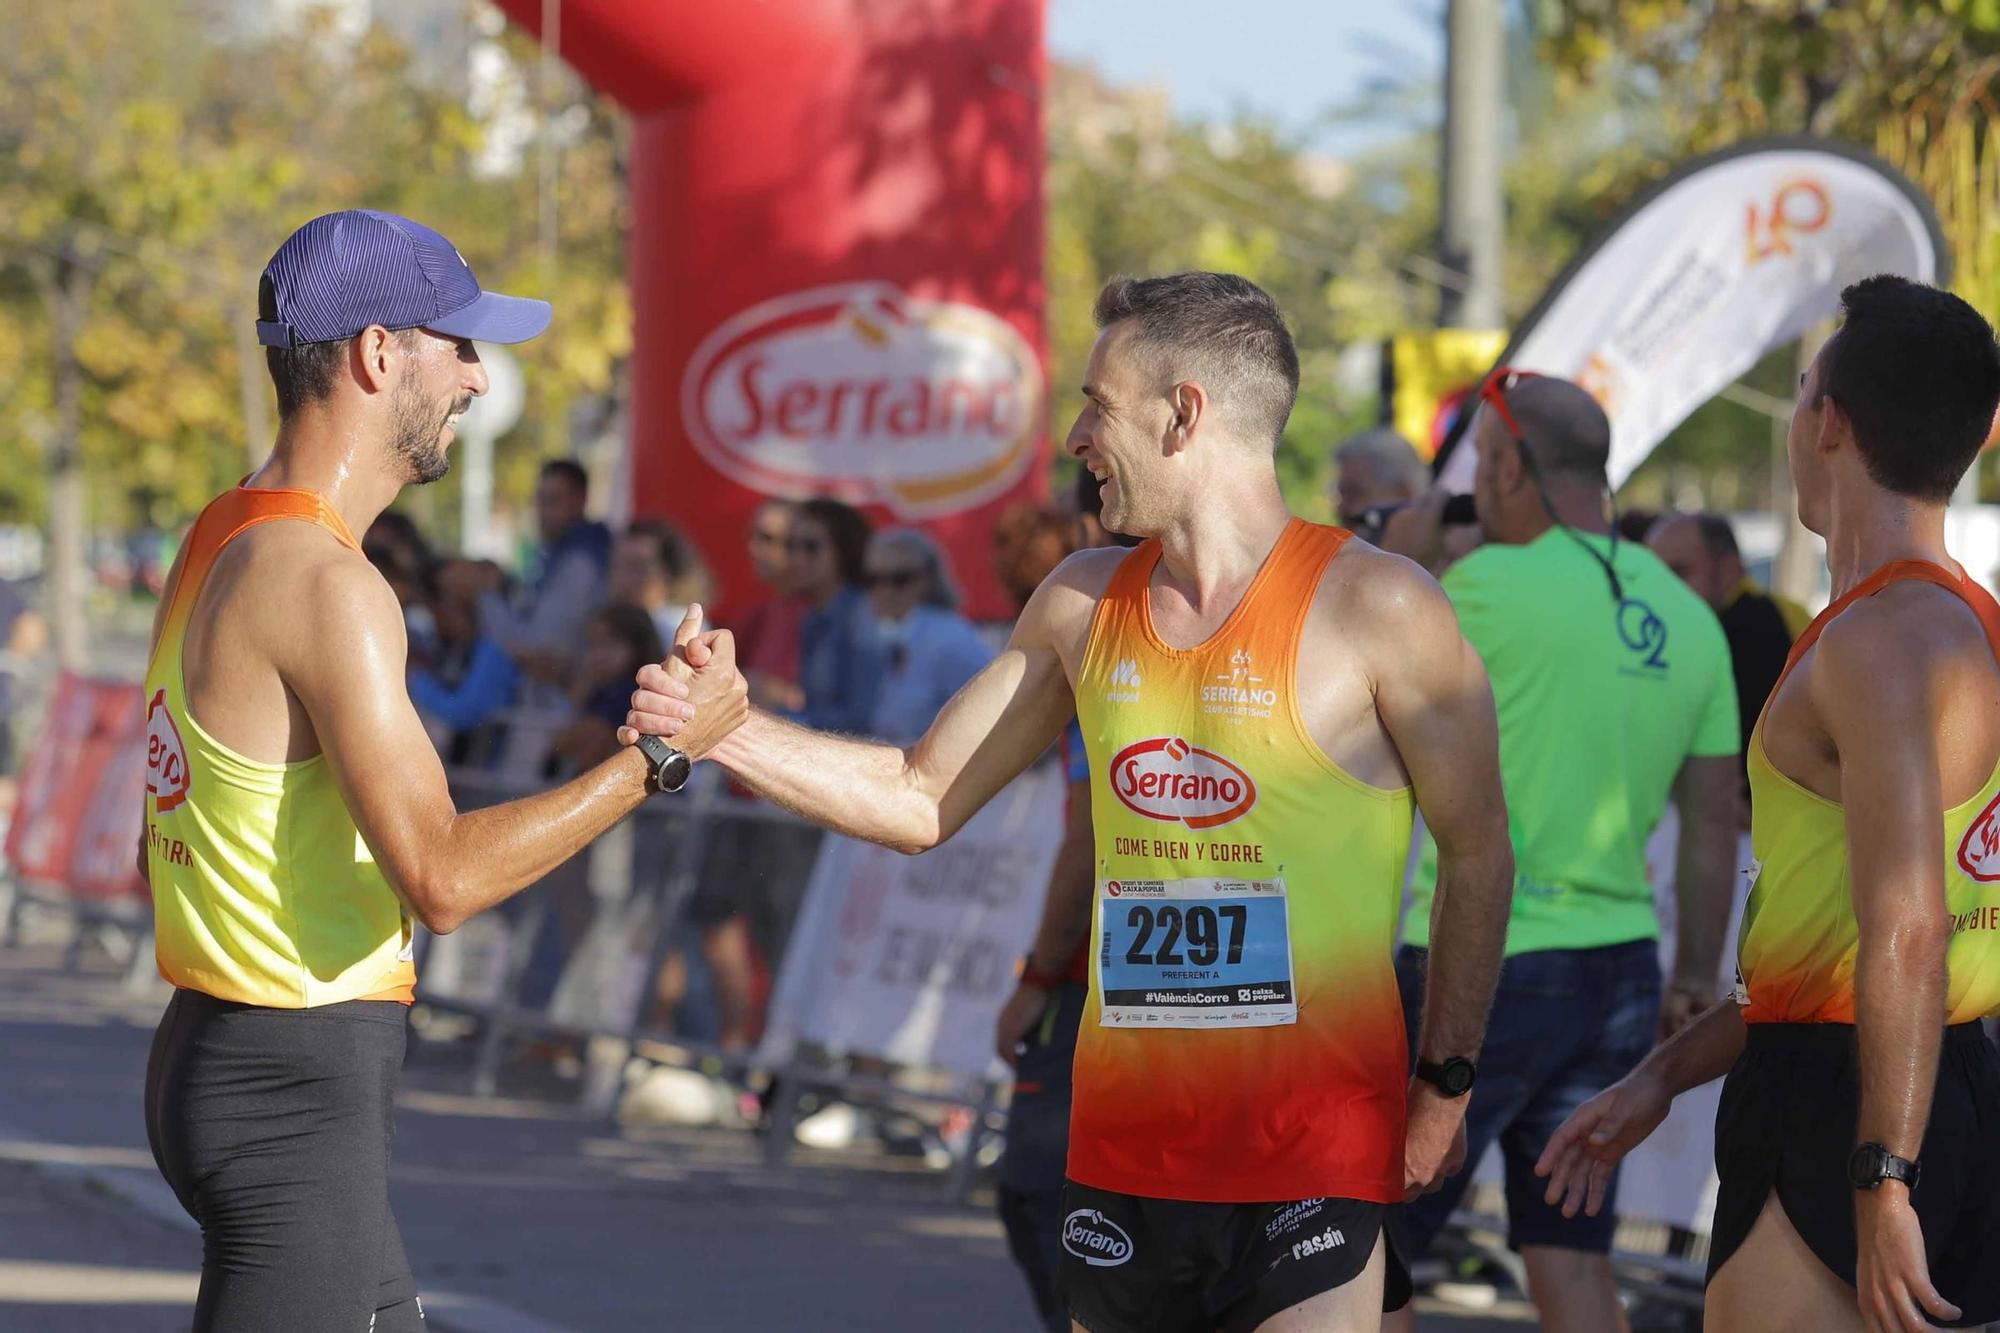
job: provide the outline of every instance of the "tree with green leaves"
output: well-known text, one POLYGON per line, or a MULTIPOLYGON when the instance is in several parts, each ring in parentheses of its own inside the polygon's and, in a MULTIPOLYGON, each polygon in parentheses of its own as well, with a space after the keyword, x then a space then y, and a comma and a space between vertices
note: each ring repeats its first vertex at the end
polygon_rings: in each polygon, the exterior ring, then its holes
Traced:
MULTIPOLYGON (((503 484, 524 497, 540 456, 572 452, 572 427, 587 399, 615 397, 618 367, 629 348, 631 303, 624 284, 623 120, 609 105, 564 82, 557 245, 540 246, 536 172, 475 172, 488 127, 471 114, 464 91, 419 78, 407 49, 380 27, 342 35, 325 11, 306 10, 291 28, 259 32, 217 17, 234 11, 185 0, 136 7, 117 0, 71 0, 21 9, 0 52, 0 264, 0 519, 50 524, 50 606, 69 662, 80 657, 84 541, 89 530, 175 529, 269 447, 269 389, 253 330, 256 274, 294 227, 317 213, 361 205, 408 213, 453 236, 487 282, 548 297, 557 307, 556 334, 527 348, 528 412, 501 451, 503 484)), ((516 69, 532 65, 534 44, 506 33, 497 39, 516 69)))

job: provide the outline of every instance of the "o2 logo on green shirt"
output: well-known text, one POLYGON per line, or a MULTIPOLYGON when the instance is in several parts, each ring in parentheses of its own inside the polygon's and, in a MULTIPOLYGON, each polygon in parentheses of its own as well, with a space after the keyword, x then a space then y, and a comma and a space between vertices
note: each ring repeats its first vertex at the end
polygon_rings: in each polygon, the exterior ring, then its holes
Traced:
POLYGON ((1628 649, 1641 656, 1643 666, 1663 672, 1668 666, 1664 653, 1668 637, 1667 625, 1647 604, 1635 598, 1625 597, 1618 606, 1616 619, 1618 632, 1622 641, 1628 649))

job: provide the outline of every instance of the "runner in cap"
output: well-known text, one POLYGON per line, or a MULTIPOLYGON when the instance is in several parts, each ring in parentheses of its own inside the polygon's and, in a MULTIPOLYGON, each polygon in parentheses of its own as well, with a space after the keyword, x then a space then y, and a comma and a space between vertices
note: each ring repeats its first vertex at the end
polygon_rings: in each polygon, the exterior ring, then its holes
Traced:
POLYGON ((1841 296, 1846 320, 1803 377, 1787 443, 1802 522, 1826 538, 1835 598, 1795 645, 1749 744, 1754 880, 1740 935, 1738 991, 1566 1122, 1537 1166, 1566 1212, 1597 1210, 1611 1167, 1663 1120, 1673 1095, 1727 1072, 1715 1134, 1720 1181, 1710 1250, 1706 1326, 1712 1330, 1908 1330, 2000 1320, 2000 1058, 1978 1024, 2000 1008, 2000 606, 1952 559, 1945 546, 1946 506, 1989 433, 2000 398, 2000 355, 1987 322, 1956 296, 1885 275, 1851 286, 1841 296))
MULTIPOLYGON (((1241 277, 1192 273, 1108 285, 1096 306, 1100 329, 1068 447, 1101 482, 1106 527, 1150 538, 1134 549, 1079 552, 1042 583, 1001 656, 952 700, 926 735, 907 751, 811 732, 759 713, 715 755, 765 794, 839 831, 914 852, 940 843, 1054 741, 1074 711, 1088 752, 1096 862, 1090 989, 1075 1065, 1062 1284, 1075 1326, 1093 1331, 1256 1329, 1287 1313, 1293 1327, 1371 1331, 1409 1285, 1383 1225, 1392 1207, 1449 1171, 1500 955, 1512 875, 1490 688, 1437 585, 1419 567, 1288 513, 1272 460, 1299 385, 1297 355, 1274 301, 1241 277), (1420 804, 1441 848, 1422 1079, 1411 1082, 1391 952, 1414 808, 1420 804)), ((688 669, 678 662, 641 671, 632 725, 655 730, 662 686, 688 669)))
MULTIPOLYGON (((283 244, 262 277, 258 326, 279 400, 280 428, 269 461, 200 514, 166 583, 147 668, 149 765, 140 862, 153 890, 158 970, 176 989, 154 1038, 145 1091, 148 1135, 161 1172, 202 1230, 204 1259, 194 1327, 202 1333, 416 1330, 423 1317, 388 1198, 391 1111, 415 981, 412 918, 439 934, 533 883, 635 807, 653 785, 670 787, 747 709, 725 635, 704 640, 723 666, 673 703, 681 751, 653 739, 550 793, 462 815, 405 687, 406 631, 396 597, 355 541, 406 485, 442 477, 459 417, 488 383, 472 340, 523 341, 548 324, 547 304, 482 291, 460 254, 436 232, 393 214, 354 210, 314 218, 283 244)), ((698 607, 681 627, 683 641, 699 632, 698 607)))

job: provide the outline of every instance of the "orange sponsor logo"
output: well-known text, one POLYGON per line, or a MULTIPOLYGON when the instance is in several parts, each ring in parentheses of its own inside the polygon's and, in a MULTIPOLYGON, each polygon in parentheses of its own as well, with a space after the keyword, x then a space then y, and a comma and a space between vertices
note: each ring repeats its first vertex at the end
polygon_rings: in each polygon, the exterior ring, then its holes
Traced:
POLYGON ((1821 231, 1831 220, 1833 208, 1830 196, 1822 184, 1810 178, 1795 178, 1780 185, 1765 210, 1753 203, 1748 206, 1746 232, 1746 266, 1753 266, 1775 256, 1791 257, 1795 254, 1794 237, 1821 231))

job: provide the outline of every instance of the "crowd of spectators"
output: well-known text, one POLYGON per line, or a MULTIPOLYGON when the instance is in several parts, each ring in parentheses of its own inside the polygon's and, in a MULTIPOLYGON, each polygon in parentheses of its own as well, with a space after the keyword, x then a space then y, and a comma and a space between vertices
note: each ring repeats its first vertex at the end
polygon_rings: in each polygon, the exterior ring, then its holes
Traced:
MULTIPOLYGON (((668 523, 639 519, 617 532, 589 517, 588 475, 566 459, 545 464, 535 491, 535 547, 520 569, 438 552, 408 516, 391 511, 368 530, 362 546, 403 605, 409 640, 410 696, 449 766, 505 786, 533 787, 582 771, 611 751, 638 666, 661 659, 691 603, 703 603, 706 627, 731 628, 755 703, 806 724, 908 743, 921 735, 943 704, 993 657, 997 640, 967 619, 950 559, 930 535, 913 527, 874 528, 859 511, 837 500, 767 501, 755 510, 745 536, 758 594, 711 608, 709 577, 689 542, 668 523)), ((675 933, 676 945, 652 989, 651 1022, 741 1050, 756 1042, 772 971, 799 906, 822 835, 816 829, 774 819, 716 821, 675 933)), ((553 973, 589 919, 575 904, 554 903, 558 942, 539 945, 531 973, 553 973)), ((1009 517, 1010 532, 1029 541, 1040 527, 1067 538, 1075 516, 1055 505, 1026 507, 1009 517)), ((669 862, 659 826, 642 821, 634 861, 641 873, 669 862)), ((556 876, 548 887, 554 896, 585 894, 556 876)), ((1011 563, 1020 542, 1008 536, 995 553, 1011 563)), ((529 987, 544 993, 554 982, 548 974, 529 987)))

